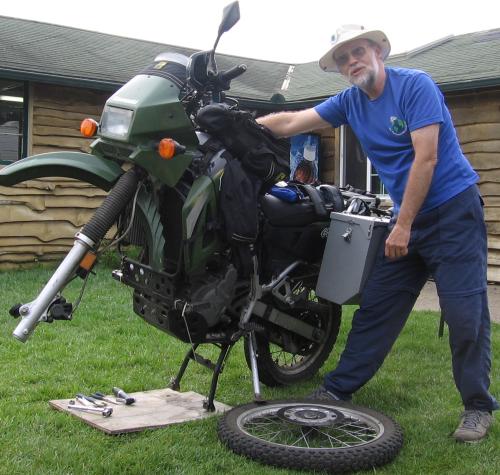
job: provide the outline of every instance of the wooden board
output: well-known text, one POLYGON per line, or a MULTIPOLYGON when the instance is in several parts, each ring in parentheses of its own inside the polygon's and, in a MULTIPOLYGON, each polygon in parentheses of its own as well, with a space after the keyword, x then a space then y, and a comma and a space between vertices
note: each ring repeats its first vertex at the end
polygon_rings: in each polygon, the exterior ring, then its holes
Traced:
POLYGON ((191 391, 182 393, 168 389, 160 389, 142 392, 132 393, 130 395, 136 398, 136 402, 131 406, 109 404, 114 409, 111 417, 104 417, 98 414, 74 411, 67 409, 69 399, 49 401, 50 406, 57 410, 66 412, 88 424, 110 435, 115 435, 132 432, 138 432, 146 429, 161 428, 172 424, 201 419, 225 412, 232 407, 215 401, 215 412, 207 412, 203 407, 204 396, 191 391))

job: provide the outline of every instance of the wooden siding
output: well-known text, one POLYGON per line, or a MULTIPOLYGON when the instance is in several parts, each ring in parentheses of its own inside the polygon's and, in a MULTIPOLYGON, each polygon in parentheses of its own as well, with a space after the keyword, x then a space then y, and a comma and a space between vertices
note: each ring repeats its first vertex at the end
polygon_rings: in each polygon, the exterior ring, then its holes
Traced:
POLYGON ((68 150, 88 152, 92 139, 83 138, 79 130, 81 121, 87 117, 99 120, 104 104, 110 94, 80 89, 38 84, 34 84, 32 101, 33 115, 31 126, 32 148, 31 153, 35 154, 58 150, 68 150))
POLYGON ((495 282, 500 282, 500 90, 492 90, 467 93, 456 93, 446 97, 462 148, 470 162, 480 176, 479 187, 485 203, 485 216, 488 234, 488 280, 495 282))
POLYGON ((88 184, 68 179, 41 179, 21 183, 15 187, 0 187, 0 269, 6 269, 29 263, 58 260, 71 248, 76 233, 91 217, 95 208, 99 206, 106 193, 88 184))
MULTIPOLYGON (((13 187, 0 187, 0 270, 30 265, 36 262, 60 260, 72 246, 76 232, 88 221, 106 193, 86 183, 70 179, 54 178, 46 178, 21 183, 13 187)), ((88 152, 92 139, 84 139, 79 132, 80 122, 86 117, 99 118, 104 104, 109 94, 81 89, 38 84, 33 84, 31 89, 30 118, 30 155, 54 151, 70 150, 88 152)))
POLYGON ((322 182, 331 184, 338 183, 338 173, 337 166, 338 162, 336 142, 337 130, 332 128, 315 131, 314 133, 320 135, 320 148, 319 171, 319 177, 322 182))

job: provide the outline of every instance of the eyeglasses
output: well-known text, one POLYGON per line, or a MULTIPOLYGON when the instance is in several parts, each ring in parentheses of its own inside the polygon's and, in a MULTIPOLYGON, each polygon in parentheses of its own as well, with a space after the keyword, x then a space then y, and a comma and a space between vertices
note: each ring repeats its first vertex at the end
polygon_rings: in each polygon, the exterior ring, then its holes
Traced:
POLYGON ((358 46, 349 52, 347 52, 337 57, 334 56, 334 59, 337 65, 337 66, 341 67, 346 65, 349 61, 350 56, 351 56, 357 60, 361 59, 366 53, 366 48, 362 46, 358 46))

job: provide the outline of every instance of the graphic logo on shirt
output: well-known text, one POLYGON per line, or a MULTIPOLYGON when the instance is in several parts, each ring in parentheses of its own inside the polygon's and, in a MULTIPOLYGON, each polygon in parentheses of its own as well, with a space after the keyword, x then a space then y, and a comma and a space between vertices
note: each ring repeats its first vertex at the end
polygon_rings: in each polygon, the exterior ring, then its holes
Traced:
POLYGON ((390 119, 391 125, 389 129, 393 134, 399 136, 404 134, 407 130, 407 125, 405 121, 404 120, 394 116, 391 116, 390 119))

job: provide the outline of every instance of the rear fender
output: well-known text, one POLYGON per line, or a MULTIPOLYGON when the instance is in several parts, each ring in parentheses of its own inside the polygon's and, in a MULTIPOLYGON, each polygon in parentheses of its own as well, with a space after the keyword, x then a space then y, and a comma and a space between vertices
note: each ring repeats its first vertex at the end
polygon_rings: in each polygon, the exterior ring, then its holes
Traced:
POLYGON ((78 152, 63 152, 46 153, 24 158, 9 165, 0 170, 0 186, 11 186, 24 181, 45 177, 60 177, 71 178, 87 182, 106 191, 111 189, 123 172, 117 163, 90 154, 78 152))

